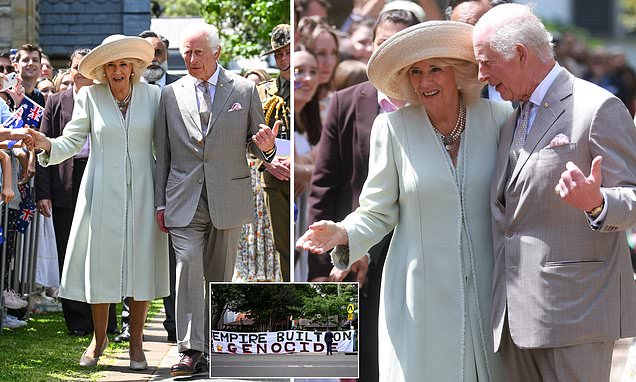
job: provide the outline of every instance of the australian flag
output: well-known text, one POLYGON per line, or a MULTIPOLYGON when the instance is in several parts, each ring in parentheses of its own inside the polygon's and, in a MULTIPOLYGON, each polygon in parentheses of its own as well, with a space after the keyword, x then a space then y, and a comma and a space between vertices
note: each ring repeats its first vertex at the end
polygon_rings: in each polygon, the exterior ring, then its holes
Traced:
POLYGON ((28 227, 34 216, 36 212, 36 206, 31 196, 31 187, 27 184, 22 185, 18 185, 18 189, 22 200, 19 204, 19 208, 18 215, 16 219, 15 226, 17 231, 23 234, 27 231, 28 227))
MULTIPOLYGON (((4 126, 7 128, 16 128, 29 127, 38 130, 42 119, 44 108, 29 98, 25 96, 18 108, 13 113, 11 117, 5 122, 4 126)), ((15 145, 16 141, 10 141, 7 147, 11 148, 15 145)))

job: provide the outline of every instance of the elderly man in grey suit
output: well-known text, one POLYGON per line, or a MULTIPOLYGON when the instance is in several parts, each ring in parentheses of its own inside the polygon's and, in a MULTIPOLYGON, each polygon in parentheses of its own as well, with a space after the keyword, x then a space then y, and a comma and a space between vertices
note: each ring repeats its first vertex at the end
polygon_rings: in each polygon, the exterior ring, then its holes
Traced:
POLYGON ((508 381, 605 381, 609 379, 614 340, 636 335, 636 292, 624 229, 636 225, 636 130, 628 111, 619 99, 597 86, 575 77, 554 61, 550 36, 541 22, 525 5, 503 4, 487 12, 475 26, 473 41, 481 79, 496 87, 504 99, 519 101, 521 106, 502 128, 491 190, 491 206, 495 254, 493 281, 492 321, 495 347, 504 359, 508 381))
POLYGON ((157 171, 155 193, 158 223, 161 229, 170 233, 176 256, 176 319, 178 349, 182 354, 182 359, 170 369, 173 376, 188 375, 199 371, 205 363, 202 353, 208 350, 207 289, 203 281, 231 281, 241 228, 253 215, 253 200, 250 173, 245 157, 246 149, 269 163, 275 155, 275 140, 277 125, 272 129, 262 123, 264 119, 260 100, 253 82, 244 79, 220 67, 217 63, 221 50, 216 29, 208 24, 197 24, 183 32, 180 50, 189 74, 163 89, 156 123, 155 142, 157 149, 157 171))

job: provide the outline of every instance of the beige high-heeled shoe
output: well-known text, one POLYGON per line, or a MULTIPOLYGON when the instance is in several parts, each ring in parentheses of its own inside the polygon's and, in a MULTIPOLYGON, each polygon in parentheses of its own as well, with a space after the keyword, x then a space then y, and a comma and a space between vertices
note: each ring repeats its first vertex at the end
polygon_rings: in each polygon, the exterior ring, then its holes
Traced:
POLYGON ((94 358, 90 357, 86 353, 88 349, 85 350, 80 359, 79 364, 80 366, 85 367, 92 367, 96 366, 100 357, 108 346, 108 339, 106 339, 99 354, 99 355, 94 358))
POLYGON ((130 363, 130 369, 133 370, 138 371, 147 369, 148 367, 147 361, 145 357, 145 354, 143 354, 144 358, 142 361, 134 361, 131 356, 129 351, 130 363))

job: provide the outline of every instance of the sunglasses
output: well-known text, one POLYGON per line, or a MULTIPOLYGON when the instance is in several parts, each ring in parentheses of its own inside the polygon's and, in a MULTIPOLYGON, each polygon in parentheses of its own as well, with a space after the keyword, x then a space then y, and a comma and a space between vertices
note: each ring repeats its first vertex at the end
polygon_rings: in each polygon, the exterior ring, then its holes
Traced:
POLYGON ((15 71, 13 65, 0 65, 0 71, 4 72, 5 73, 11 73, 15 71))

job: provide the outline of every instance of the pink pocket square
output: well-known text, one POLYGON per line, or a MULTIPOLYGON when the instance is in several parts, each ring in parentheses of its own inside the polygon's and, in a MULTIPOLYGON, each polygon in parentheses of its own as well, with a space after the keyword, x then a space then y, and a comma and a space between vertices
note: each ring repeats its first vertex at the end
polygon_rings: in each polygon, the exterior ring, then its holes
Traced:
POLYGON ((237 111, 242 110, 242 105, 240 103, 236 102, 237 103, 234 103, 228 111, 229 112, 237 111))
POLYGON ((568 144, 570 143, 569 139, 566 135, 562 134, 557 134, 551 141, 548 147, 551 148, 568 144))

